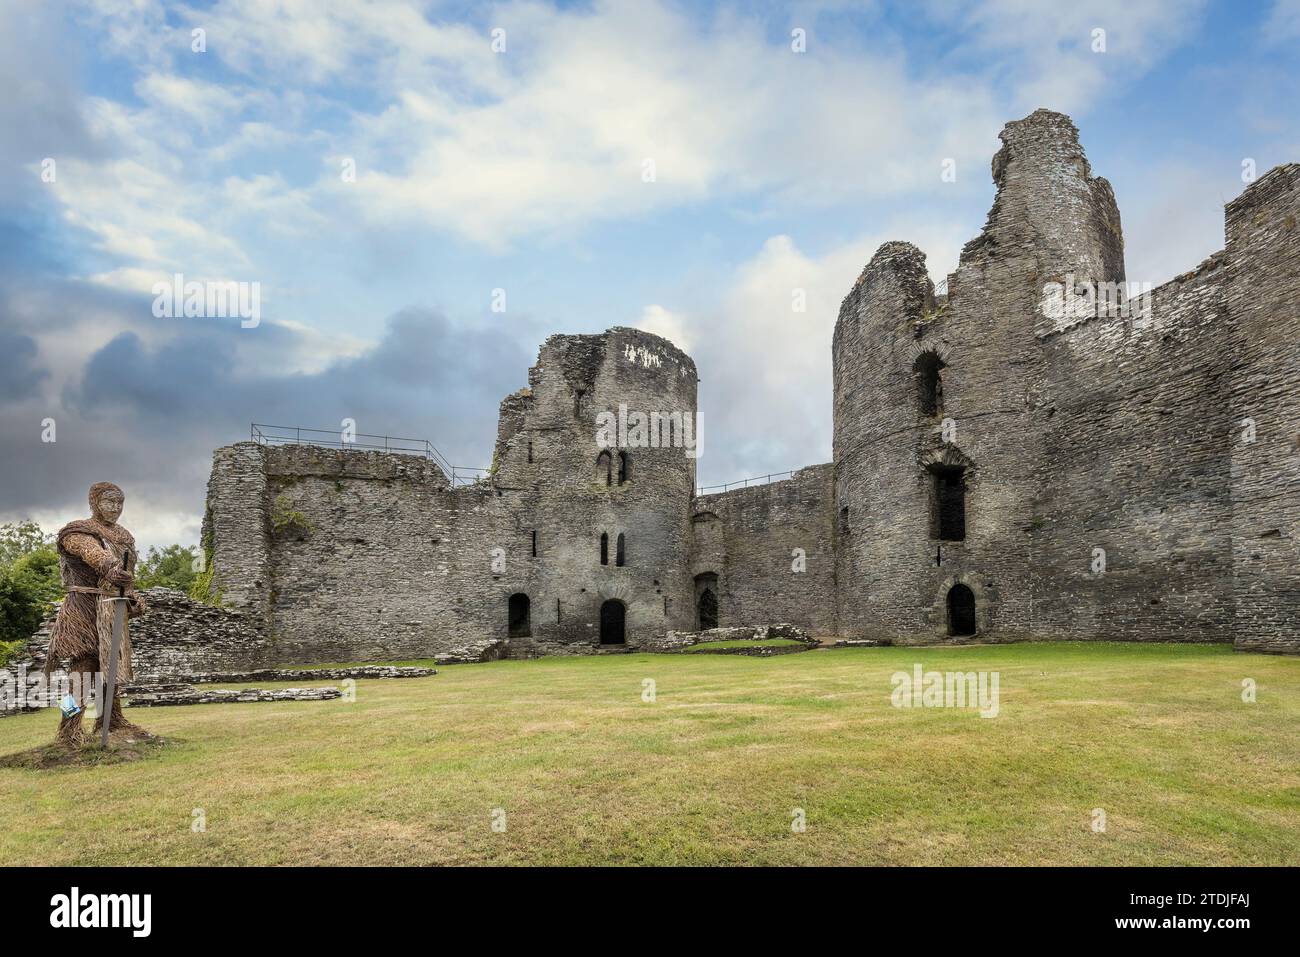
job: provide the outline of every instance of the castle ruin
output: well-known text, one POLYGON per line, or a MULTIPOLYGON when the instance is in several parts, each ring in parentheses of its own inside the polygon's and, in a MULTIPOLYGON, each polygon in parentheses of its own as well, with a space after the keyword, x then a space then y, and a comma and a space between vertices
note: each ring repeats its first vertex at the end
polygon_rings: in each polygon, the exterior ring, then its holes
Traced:
POLYGON ((1108 181, 1093 176, 1070 118, 1042 110, 1005 127, 992 167, 997 194, 986 223, 937 296, 919 249, 902 241, 883 244, 845 297, 833 335, 834 459, 769 484, 697 496, 693 449, 697 380, 693 360, 663 338, 629 328, 547 339, 523 389, 501 404, 493 470, 481 481, 459 487, 433 460, 400 453, 244 442, 215 450, 204 529, 214 595, 257 623, 283 663, 573 653, 658 648, 669 632, 789 621, 815 635, 915 643, 1068 639, 1233 642, 1242 650, 1300 653, 1300 164, 1274 168, 1226 206, 1226 246, 1193 270, 1142 295, 1127 296, 1119 212, 1108 181))

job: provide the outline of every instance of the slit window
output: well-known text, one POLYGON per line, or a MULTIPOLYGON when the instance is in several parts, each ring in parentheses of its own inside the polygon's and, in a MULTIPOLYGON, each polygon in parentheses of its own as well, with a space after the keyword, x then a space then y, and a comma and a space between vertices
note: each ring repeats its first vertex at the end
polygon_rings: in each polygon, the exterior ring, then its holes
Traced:
POLYGON ((608 559, 609 539, 607 533, 602 533, 600 540, 600 561, 601 565, 608 565, 608 559))

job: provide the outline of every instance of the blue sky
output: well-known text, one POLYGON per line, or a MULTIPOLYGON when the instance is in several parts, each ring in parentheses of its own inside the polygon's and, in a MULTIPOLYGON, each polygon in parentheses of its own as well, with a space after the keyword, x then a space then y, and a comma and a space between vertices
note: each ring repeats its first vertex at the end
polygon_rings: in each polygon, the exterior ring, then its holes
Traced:
POLYGON ((350 416, 362 431, 428 437, 459 464, 489 461, 499 398, 521 386, 545 336, 632 324, 669 336, 697 359, 708 451, 698 464, 703 485, 830 459, 830 338, 839 302, 879 242, 905 238, 925 249, 936 281, 954 267, 961 245, 979 231, 994 193, 988 168, 1002 124, 1044 106, 1072 114, 1095 172, 1112 180, 1123 216, 1129 281, 1161 283, 1222 246, 1222 204, 1241 192, 1244 159, 1264 170, 1300 158, 1300 0, 1253 4, 1174 0, 1036 3, 1026 1, 711 5, 670 3, 486 4, 104 0, 67 4, 0 3, 0 383, 5 449, 0 521, 32 516, 52 527, 82 512, 88 484, 110 478, 128 489, 126 521, 144 544, 196 540, 211 448, 244 438, 251 420, 331 428, 350 416), (235 320, 154 318, 151 284, 178 271, 188 279, 259 282, 263 323, 246 330, 235 320), (791 312, 793 289, 806 290, 807 312, 791 312), (57 421, 57 442, 40 441, 45 418, 57 421), (506 312, 491 311, 493 289, 505 289, 506 312), (940 178, 943 160, 956 161, 956 182, 940 178), (806 50, 791 49, 794 29, 806 31, 806 50))

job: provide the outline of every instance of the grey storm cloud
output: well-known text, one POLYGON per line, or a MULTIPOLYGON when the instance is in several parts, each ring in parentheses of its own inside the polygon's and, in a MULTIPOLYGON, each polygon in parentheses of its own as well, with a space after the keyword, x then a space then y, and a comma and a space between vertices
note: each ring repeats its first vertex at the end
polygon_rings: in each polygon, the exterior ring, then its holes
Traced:
POLYGON ((29 336, 10 329, 0 328, 0 403, 30 397, 49 374, 39 363, 36 341, 29 336))
POLYGON ((87 157, 102 155, 102 148, 90 133, 81 112, 78 85, 80 67, 76 47, 67 42, 62 4, 0 4, 0 88, 8 92, 0 100, 0 202, 19 201, 31 196, 39 165, 44 158, 87 157))
MULTIPOLYGON (((265 322, 255 330, 240 330, 238 321, 194 320, 163 341, 154 341, 143 318, 93 353, 57 398, 26 404, 20 413, 8 408, 0 423, 0 442, 7 448, 0 491, 0 512, 15 514, 80 507, 89 484, 103 479, 117 482, 146 507, 200 513, 212 449, 248 438, 251 422, 338 430, 342 418, 356 419, 358 431, 429 439, 457 464, 486 465, 495 436, 499 400, 525 383, 531 349, 493 327, 458 327, 435 309, 406 309, 388 318, 378 343, 361 355, 339 358, 314 373, 273 372, 277 353, 290 360, 307 347, 302 332, 265 322), (57 442, 41 442, 39 421, 47 413, 57 419, 57 442), (257 354, 256 371, 248 371, 248 355, 257 354)), ((133 318, 148 314, 136 305, 126 312, 133 318)))

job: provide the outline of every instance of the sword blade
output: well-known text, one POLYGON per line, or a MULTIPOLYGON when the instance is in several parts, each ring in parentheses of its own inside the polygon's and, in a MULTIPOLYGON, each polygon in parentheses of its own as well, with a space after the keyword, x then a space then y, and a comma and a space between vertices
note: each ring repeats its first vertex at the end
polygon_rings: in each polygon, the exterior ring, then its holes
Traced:
POLYGON ((125 601, 119 600, 115 602, 110 657, 104 698, 100 708, 103 718, 101 737, 101 744, 105 749, 108 745, 118 671, 119 658, 123 640, 127 610, 125 601))

